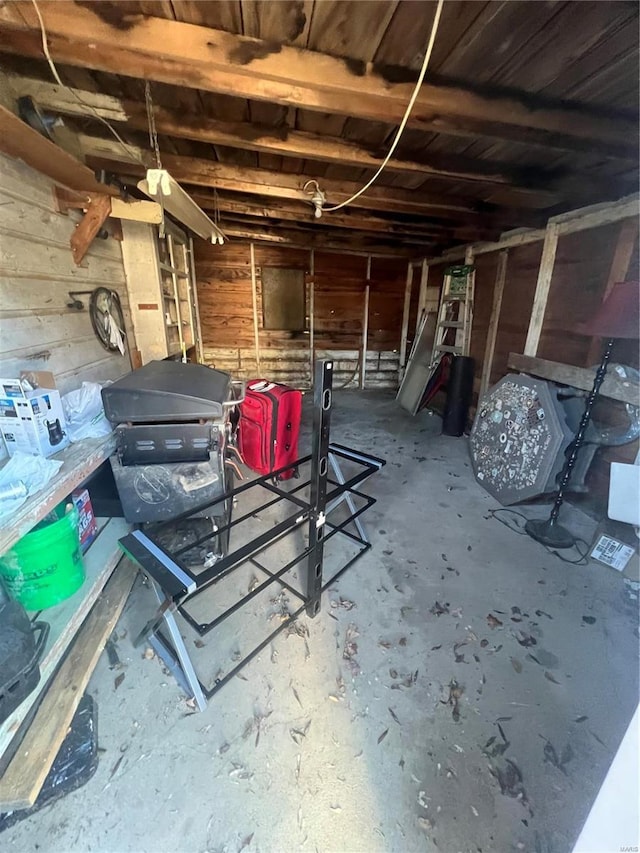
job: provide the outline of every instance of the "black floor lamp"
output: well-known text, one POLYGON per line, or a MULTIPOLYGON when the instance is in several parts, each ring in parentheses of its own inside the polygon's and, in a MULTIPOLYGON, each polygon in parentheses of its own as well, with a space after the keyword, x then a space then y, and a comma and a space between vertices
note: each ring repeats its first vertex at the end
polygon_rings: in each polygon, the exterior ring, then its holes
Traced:
POLYGON ((619 338, 636 339, 640 338, 640 282, 623 282, 614 284, 598 310, 591 320, 580 327, 579 331, 584 334, 601 338, 606 341, 600 363, 595 375, 593 386, 586 400, 583 414, 575 436, 569 447, 566 461, 562 472, 556 497, 548 519, 531 519, 525 524, 525 529, 529 536, 548 547, 562 549, 572 547, 576 541, 576 537, 566 528, 558 523, 559 512, 590 420, 593 407, 604 379, 615 340, 619 338))

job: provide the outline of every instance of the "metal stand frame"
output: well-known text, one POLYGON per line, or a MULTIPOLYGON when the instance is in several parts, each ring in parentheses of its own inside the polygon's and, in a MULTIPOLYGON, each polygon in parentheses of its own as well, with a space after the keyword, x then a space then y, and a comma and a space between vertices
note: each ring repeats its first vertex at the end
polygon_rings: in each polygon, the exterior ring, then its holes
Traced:
MULTIPOLYGON (((251 490, 264 489, 274 496, 259 507, 241 515, 209 534, 169 552, 158 539, 158 532, 172 521, 157 526, 153 534, 136 530, 120 540, 121 547, 149 577, 160 606, 155 620, 148 623, 142 633, 173 674, 180 685, 202 711, 206 706, 206 701, 234 677, 280 633, 292 624, 304 611, 312 618, 320 612, 321 594, 371 546, 360 517, 376 500, 355 488, 385 464, 382 459, 330 442, 333 361, 317 361, 315 368, 313 438, 313 452, 270 474, 231 490, 210 503, 211 507, 251 490), (207 635, 273 583, 290 592, 301 603, 272 632, 210 687, 204 686, 197 675, 175 617, 176 610, 199 636, 207 635), (293 511, 269 530, 255 537, 199 573, 192 572, 183 559, 188 551, 217 536, 226 535, 241 524, 250 524, 256 513, 280 503, 293 503, 293 511), (218 616, 207 622, 196 620, 186 606, 190 600, 249 563, 267 577, 218 616), (303 551, 276 571, 268 570, 257 557, 276 542, 299 530, 306 521, 308 532, 307 544, 303 551), (326 581, 323 576, 324 546, 336 534, 342 534, 358 545, 358 552, 326 581), (277 483, 276 476, 291 470, 298 471, 310 465, 310 478, 288 489, 277 483), (284 576, 304 560, 306 571, 301 592, 288 583, 284 576), (328 518, 344 503, 347 508, 346 518, 335 523, 328 518), (340 461, 358 465, 357 473, 345 479, 340 461), (309 488, 308 501, 300 495, 309 488)), ((173 521, 189 517, 196 513, 187 513, 173 521)))

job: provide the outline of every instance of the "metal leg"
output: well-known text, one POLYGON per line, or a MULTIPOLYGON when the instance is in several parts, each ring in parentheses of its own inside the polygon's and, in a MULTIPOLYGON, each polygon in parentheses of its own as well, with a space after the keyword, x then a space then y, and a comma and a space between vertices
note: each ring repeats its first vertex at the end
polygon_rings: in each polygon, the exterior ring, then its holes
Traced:
POLYGON ((322 577, 328 464, 328 460, 333 367, 333 361, 317 361, 315 367, 313 437, 310 489, 310 508, 308 532, 309 555, 307 565, 306 594, 307 603, 306 612, 312 618, 319 612, 323 581, 322 577))
MULTIPOLYGON (((344 500, 346 502, 351 514, 355 514, 357 511, 353 498, 350 492, 346 492, 327 506, 326 512, 327 516, 344 500)), ((333 453, 329 453, 329 461, 335 477, 338 483, 343 486, 346 481, 337 458, 333 453)), ((360 537, 366 543, 370 543, 360 517, 356 517, 353 522, 360 537)))
MULTIPOLYGON (((150 642, 156 652, 174 675, 190 698, 194 699, 199 710, 204 711, 207 705, 201 686, 173 613, 168 610, 163 615, 163 620, 168 630, 173 648, 169 647, 158 634, 151 635, 150 642)), ((164 604, 165 598, 164 593, 158 584, 150 578, 155 595, 160 605, 164 604)))

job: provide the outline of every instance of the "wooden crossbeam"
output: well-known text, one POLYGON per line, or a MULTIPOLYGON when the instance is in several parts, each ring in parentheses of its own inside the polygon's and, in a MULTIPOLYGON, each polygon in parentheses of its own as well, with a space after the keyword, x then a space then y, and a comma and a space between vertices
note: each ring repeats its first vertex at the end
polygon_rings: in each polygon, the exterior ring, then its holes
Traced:
POLYGON ((97 181, 93 172, 74 157, 33 129, 7 108, 0 104, 0 150, 13 157, 21 160, 50 178, 55 182, 71 190, 82 192, 89 192, 110 195, 117 195, 118 191, 97 181))
MULTIPOLYGON (((53 58, 62 63, 231 95, 393 124, 401 120, 413 88, 413 82, 393 83, 384 67, 339 59, 321 53, 241 36, 219 30, 159 18, 128 15, 123 8, 123 21, 114 26, 111 12, 105 16, 99 3, 80 6, 67 2, 41 3, 53 58)), ((429 132, 476 137, 481 135, 568 150, 591 151, 635 161, 637 157, 637 123, 626 117, 610 118, 597 111, 557 104, 533 103, 532 98, 494 93, 490 96, 458 86, 423 85, 408 125, 429 132)), ((31 2, 4 4, 0 9, 0 49, 12 53, 42 57, 42 47, 38 22, 31 2)))
MULTIPOLYGON (((324 216, 321 221, 322 226, 371 232, 380 232, 390 236, 409 237, 445 237, 449 239, 470 240, 479 239, 482 229, 471 227, 445 227, 443 224, 417 220, 406 222, 385 218, 360 211, 353 213, 346 208, 341 211, 324 216)), ((280 201, 276 204, 269 204, 265 198, 263 204, 258 197, 249 201, 232 199, 220 193, 213 194, 195 190, 190 196, 204 209, 210 211, 217 210, 222 213, 222 228, 226 220, 225 214, 245 216, 261 219, 277 219, 289 222, 312 224, 313 212, 311 205, 280 201)))
POLYGON ((275 243, 308 249, 331 250, 348 253, 369 254, 373 256, 390 256, 411 257, 417 253, 415 247, 404 247, 382 241, 378 239, 372 240, 364 238, 352 237, 342 239, 322 233, 315 234, 310 232, 297 230, 235 224, 224 227, 224 233, 228 237, 240 240, 275 243))
MULTIPOLYGON (((154 119, 158 132, 167 136, 257 152, 377 170, 383 159, 355 143, 338 137, 325 136, 284 127, 263 126, 244 122, 224 122, 204 116, 178 112, 154 104, 154 119)), ((562 181, 557 189, 547 187, 544 172, 540 176, 535 189, 510 166, 454 155, 428 154, 429 162, 392 158, 386 165, 387 171, 423 175, 425 179, 430 177, 504 188, 525 205, 536 203, 542 207, 550 207, 561 201, 562 181)), ((112 122, 126 123, 132 129, 147 131, 148 127, 146 108, 142 103, 78 89, 68 89, 51 82, 19 76, 9 76, 8 81, 16 97, 28 95, 47 112, 92 118, 97 115, 112 122)))
MULTIPOLYGON (((512 211, 492 210, 489 205, 485 211, 477 201, 455 196, 440 195, 424 191, 419 192, 374 185, 352 203, 355 208, 430 216, 493 228, 538 223, 539 215, 534 212, 517 209, 512 211)), ((204 159, 163 154, 162 163, 179 183, 214 188, 218 190, 308 202, 309 195, 302 190, 305 183, 312 175, 299 175, 226 164, 204 159)), ((150 152, 128 144, 126 150, 114 140, 80 134, 79 141, 88 163, 96 168, 110 170, 122 176, 141 176, 145 168, 138 162, 132 162, 135 156, 153 166, 150 152)), ((343 202, 362 187, 360 183, 317 178, 330 204, 343 202)))

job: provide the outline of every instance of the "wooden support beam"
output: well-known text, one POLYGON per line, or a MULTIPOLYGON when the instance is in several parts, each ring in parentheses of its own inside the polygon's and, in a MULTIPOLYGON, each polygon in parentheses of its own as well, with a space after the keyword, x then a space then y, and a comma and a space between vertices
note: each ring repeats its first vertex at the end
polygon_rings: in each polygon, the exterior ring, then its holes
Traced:
POLYGON ((248 242, 266 242, 324 251, 335 251, 340 253, 388 257, 395 256, 407 258, 414 254, 410 248, 400 246, 376 240, 367 240, 356 236, 348 239, 337 237, 329 237, 324 233, 315 234, 308 232, 287 230, 282 228, 273 229, 256 227, 240 227, 233 226, 225 228, 225 234, 229 237, 248 242))
POLYGON ((627 218, 633 218, 637 219, 640 213, 640 207, 638 194, 633 194, 615 202, 596 205, 552 217, 549 222, 556 225, 560 236, 577 232, 617 222, 627 218))
POLYGON ((91 198, 83 217, 77 225, 70 239, 70 244, 74 260, 77 266, 81 263, 96 236, 111 213, 111 199, 108 195, 94 194, 91 198))
MULTIPOLYGON (((367 149, 349 140, 291 129, 241 122, 223 122, 200 115, 176 112, 159 105, 154 105, 154 120, 158 132, 167 136, 263 153, 376 170, 383 161, 367 149)), ((497 187, 511 196, 515 205, 549 207, 563 200, 563 184, 541 172, 535 188, 508 164, 476 160, 468 157, 436 153, 428 155, 428 162, 393 158, 387 164, 386 169, 391 172, 421 174, 426 178, 440 178, 497 187)), ((132 129, 148 131, 148 121, 145 104, 83 90, 63 88, 52 82, 11 75, 9 82, 16 96, 30 95, 46 112, 92 119, 96 114, 112 122, 122 122, 132 129)))
MULTIPOLYGON (((131 15, 123 8, 121 25, 98 4, 81 5, 58 1, 41 5, 53 58, 62 63, 241 97, 393 124, 399 123, 414 86, 412 82, 393 83, 384 66, 346 61, 320 53, 166 19, 131 15)), ((637 160, 637 125, 623 116, 613 121, 597 111, 545 103, 496 92, 490 96, 457 86, 423 84, 408 125, 429 132, 468 136, 482 135, 571 150, 586 150, 637 160)), ((31 2, 4 4, 0 9, 0 50, 39 57, 43 56, 38 21, 31 2)))
POLYGON ((259 330, 258 305, 257 300, 257 289, 256 268, 254 243, 251 241, 250 248, 251 282, 252 288, 252 309, 253 319, 254 337, 255 353, 257 368, 257 372, 260 373, 260 353, 259 330))
POLYGON ((314 329, 315 275, 315 252, 312 248, 310 251, 308 288, 309 286, 309 371, 309 385, 313 388, 314 375, 315 353, 314 329))
MULTIPOLYGON (((257 194, 308 202, 310 197, 302 188, 313 175, 295 175, 263 169, 225 164, 205 159, 163 154, 163 165, 178 182, 228 191, 257 194)), ((471 199, 374 186, 353 203, 354 207, 410 213, 432 214, 444 218, 479 217, 477 201, 471 199)), ((129 156, 117 142, 105 138, 80 134, 79 141, 87 161, 96 167, 115 170, 124 175, 142 176, 146 168, 133 157, 152 165, 152 157, 149 151, 128 144, 129 156)), ((361 187, 360 183, 316 178, 327 197, 327 205, 346 200, 361 187)), ((492 218, 490 213, 485 217, 489 222, 492 218)))
POLYGON ((413 277, 414 263, 408 262, 407 269, 404 298, 400 348, 399 361, 399 382, 401 382, 403 377, 406 365, 408 328, 413 277))
POLYGON ((502 301, 506 278, 508 259, 508 250, 502 250, 499 255, 493 294, 493 300, 486 341, 478 399, 482 397, 487 391, 490 381, 502 301))
MULTIPOLYGON (((574 387, 586 391, 591 391, 596 371, 587 368, 579 367, 515 353, 509 353, 508 362, 508 368, 512 369, 561 384, 574 387)), ((637 406, 640 395, 640 387, 637 383, 621 379, 615 372, 611 371, 606 374, 599 394, 605 397, 635 406, 637 406)))
POLYGON ((117 196, 118 190, 97 181, 93 172, 74 157, 33 129, 7 108, 0 104, 0 151, 22 161, 62 186, 81 193, 96 193, 117 196))
MULTIPOLYGON (((353 208, 418 215, 454 221, 465 226, 492 229, 540 223, 540 215, 528 210, 489 209, 473 199, 373 185, 352 203, 353 208)), ((163 154, 163 165, 180 184, 215 188, 222 191, 264 196, 308 203, 308 194, 302 188, 311 175, 298 175, 262 169, 225 164, 204 159, 163 154)), ((131 162, 135 155, 152 166, 150 152, 128 144, 129 155, 114 141, 82 134, 79 139, 88 162, 95 168, 111 171, 121 176, 139 179, 146 169, 138 162, 131 162)), ((318 178, 321 189, 327 194, 327 204, 333 204, 347 200, 362 187, 361 183, 318 178)))
MULTIPOLYGON (((625 281, 638 237, 639 225, 637 218, 622 220, 602 300, 603 302, 610 293, 615 283, 625 281)), ((602 352, 603 343, 601 338, 595 336, 591 342, 586 361, 587 366, 599 362, 602 352)))
MULTIPOLYGON (((640 198, 638 194, 632 194, 616 201, 579 208, 550 218, 547 224, 556 224, 559 233, 563 235, 609 224, 629 218, 637 219, 640 206, 640 198)), ((475 255, 479 255, 530 244, 544 240, 547 233, 546 228, 519 229, 503 234, 498 241, 475 243, 473 249, 475 255)), ((450 249, 438 258, 430 258, 431 264, 449 262, 463 257, 467 247, 462 245, 450 249)))
POLYGON ((361 356, 360 389, 364 391, 366 382, 366 365, 368 342, 369 308, 370 294, 371 265, 372 261, 371 254, 367 258, 365 296, 363 311, 362 345, 361 356))
POLYGON ((528 356, 536 356, 543 326, 556 256, 559 235, 557 223, 550 223, 547 227, 538 274, 531 315, 524 350, 524 354, 528 356))
POLYGON ((429 275, 429 266, 425 258, 420 263, 421 269, 420 284, 417 313, 416 320, 416 324, 414 336, 414 341, 417 337, 422 320, 423 315, 426 311, 428 279, 429 275))
POLYGON ((325 227, 383 233, 390 236, 422 238, 429 242, 426 238, 461 239, 474 239, 470 235, 482 233, 482 226, 462 226, 452 225, 446 226, 441 222, 429 220, 423 222, 415 216, 410 222, 386 217, 377 216, 372 212, 359 209, 352 211, 346 208, 341 211, 323 216, 319 223, 313 218, 313 210, 310 204, 280 199, 275 203, 253 197, 248 201, 228 197, 221 193, 212 194, 196 189, 190 193, 193 200, 205 210, 218 210, 221 214, 221 226, 224 231, 224 225, 227 220, 225 214, 254 217, 260 219, 274 219, 310 225, 315 222, 325 227))

